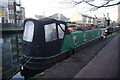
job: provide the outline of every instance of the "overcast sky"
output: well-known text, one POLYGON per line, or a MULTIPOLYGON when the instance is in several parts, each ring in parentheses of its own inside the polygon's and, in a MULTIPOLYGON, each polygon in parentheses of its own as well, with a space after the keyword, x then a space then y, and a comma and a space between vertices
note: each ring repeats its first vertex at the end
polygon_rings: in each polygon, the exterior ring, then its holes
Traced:
MULTIPOLYGON (((22 4, 25 8, 26 13, 26 17, 29 17, 34 18, 34 15, 42 15, 44 14, 45 16, 49 16, 56 13, 61 13, 67 17, 71 17, 77 12, 85 14, 92 16, 95 15, 99 17, 103 16, 103 13, 107 14, 108 13, 110 14, 110 18, 113 20, 117 20, 117 6, 110 7, 106 8, 102 8, 95 11, 91 11, 90 13, 89 9, 90 11, 90 6, 89 6, 86 4, 82 4, 72 8, 66 8, 70 6, 66 5, 67 4, 61 4, 58 2, 62 0, 21 0, 22 4)), ((100 2, 97 2, 101 0, 99 0, 96 2, 96 4, 100 2)))

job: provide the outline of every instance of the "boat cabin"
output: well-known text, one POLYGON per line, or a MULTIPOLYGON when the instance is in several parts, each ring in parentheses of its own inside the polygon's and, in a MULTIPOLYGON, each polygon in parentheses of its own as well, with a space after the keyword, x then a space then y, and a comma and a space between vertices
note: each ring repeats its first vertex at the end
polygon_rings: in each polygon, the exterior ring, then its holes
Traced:
POLYGON ((64 37, 68 32, 66 25, 66 22, 57 20, 50 18, 45 18, 38 20, 33 19, 29 18, 31 19, 26 19, 24 22, 24 26, 23 41, 23 51, 22 51, 24 55, 35 57, 49 57, 57 54, 60 53, 61 50, 60 50, 62 46, 64 37))

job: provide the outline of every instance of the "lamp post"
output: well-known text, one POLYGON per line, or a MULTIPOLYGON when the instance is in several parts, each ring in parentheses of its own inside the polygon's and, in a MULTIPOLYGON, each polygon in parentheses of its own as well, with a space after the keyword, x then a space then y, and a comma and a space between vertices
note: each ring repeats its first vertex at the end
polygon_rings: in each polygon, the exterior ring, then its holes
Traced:
POLYGON ((108 17, 107 21, 107 25, 109 28, 110 24, 110 20, 109 13, 107 13, 107 19, 108 17))

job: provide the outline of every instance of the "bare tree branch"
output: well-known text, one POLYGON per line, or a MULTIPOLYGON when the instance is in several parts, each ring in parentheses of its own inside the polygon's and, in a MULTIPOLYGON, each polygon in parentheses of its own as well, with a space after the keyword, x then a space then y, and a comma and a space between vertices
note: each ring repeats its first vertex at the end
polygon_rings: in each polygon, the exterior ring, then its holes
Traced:
POLYGON ((74 3, 73 7, 84 2, 84 0, 82 0, 78 2, 74 1, 75 5, 74 3))
POLYGON ((91 6, 93 6, 93 11, 99 9, 97 8, 107 7, 114 6, 120 4, 120 1, 116 3, 110 4, 109 6, 110 1, 107 1, 106 3, 100 6, 97 6, 92 4, 88 2, 84 2, 90 5, 91 6))
POLYGON ((76 0, 78 1, 74 0, 66 0, 69 1, 71 4, 72 2, 72 7, 74 7, 81 4, 81 3, 85 3, 93 7, 91 8, 90 12, 92 10, 93 11, 103 7, 107 7, 114 6, 120 4, 120 1, 116 2, 117 3, 112 3, 112 1, 116 1, 114 0, 102 0, 106 2, 100 5, 97 5, 90 3, 95 1, 97 0, 78 0, 80 1, 76 0), (109 3, 111 2, 112 4, 109 3))
POLYGON ((103 7, 107 7, 114 6, 120 4, 120 0, 119 2, 109 5, 100 6, 103 7))

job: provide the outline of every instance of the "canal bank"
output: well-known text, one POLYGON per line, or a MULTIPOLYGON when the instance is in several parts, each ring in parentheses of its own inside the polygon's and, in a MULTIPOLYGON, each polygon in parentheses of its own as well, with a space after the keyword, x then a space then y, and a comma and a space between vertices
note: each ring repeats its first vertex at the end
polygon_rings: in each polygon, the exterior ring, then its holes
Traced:
POLYGON ((2 27, 1 31, 2 29, 2 33, 8 32, 12 33, 10 32, 23 32, 23 27, 16 27, 18 26, 13 27, 9 27, 3 26, 5 27, 2 27))

